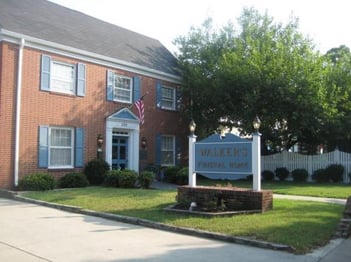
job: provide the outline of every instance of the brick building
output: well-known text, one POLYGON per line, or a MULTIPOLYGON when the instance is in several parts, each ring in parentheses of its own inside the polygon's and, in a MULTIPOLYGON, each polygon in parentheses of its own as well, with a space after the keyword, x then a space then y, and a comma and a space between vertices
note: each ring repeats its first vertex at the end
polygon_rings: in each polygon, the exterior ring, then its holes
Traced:
POLYGON ((0 188, 12 188, 22 176, 34 173, 49 173, 57 177, 66 173, 80 171, 87 162, 97 157, 98 152, 114 168, 128 168, 138 171, 148 165, 179 165, 186 153, 186 130, 187 120, 182 119, 179 111, 181 79, 176 69, 176 59, 159 41, 108 23, 44 0, 0 0, 0 188), (134 103, 143 97, 145 112, 144 124, 140 123, 139 115, 134 103), (96 142, 100 134, 103 140, 101 147, 96 142))

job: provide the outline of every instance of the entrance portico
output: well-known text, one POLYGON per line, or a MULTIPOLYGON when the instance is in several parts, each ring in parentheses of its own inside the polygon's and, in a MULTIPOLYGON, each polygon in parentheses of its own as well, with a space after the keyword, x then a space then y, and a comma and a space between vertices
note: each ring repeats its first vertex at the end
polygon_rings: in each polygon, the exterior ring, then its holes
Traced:
POLYGON ((106 146, 105 150, 106 154, 105 159, 108 164, 114 169, 130 169, 138 172, 139 168, 139 135, 140 131, 139 124, 139 118, 135 115, 127 108, 123 108, 110 116, 106 120, 106 146))

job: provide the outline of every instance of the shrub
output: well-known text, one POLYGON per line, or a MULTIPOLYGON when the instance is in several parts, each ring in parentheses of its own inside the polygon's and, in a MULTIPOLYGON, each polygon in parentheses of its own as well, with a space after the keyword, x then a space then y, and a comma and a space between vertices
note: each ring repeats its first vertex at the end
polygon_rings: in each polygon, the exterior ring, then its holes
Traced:
POLYGON ((326 170, 327 169, 317 169, 319 170, 315 170, 312 175, 312 179, 316 181, 318 183, 320 183, 329 182, 329 178, 327 173, 326 170))
POLYGON ((106 174, 109 169, 109 164, 105 161, 101 159, 94 159, 87 163, 84 169, 84 173, 86 176, 88 180, 91 185, 100 185, 104 181, 106 174))
POLYGON ((144 171, 140 173, 137 179, 141 187, 144 188, 148 189, 155 178, 155 174, 153 172, 149 171, 144 171))
POLYGON ((34 174, 28 175, 24 177, 19 180, 19 190, 38 191, 50 190, 54 188, 55 184, 55 180, 53 176, 48 174, 43 174, 37 173, 39 174, 34 174))
POLYGON ((89 185, 89 183, 85 175, 81 173, 68 173, 59 179, 59 184, 58 184, 60 188, 72 188, 85 187, 89 185))
POLYGON ((276 167, 275 172, 276 177, 278 177, 280 181, 285 181, 287 178, 289 174, 289 173, 288 169, 284 167, 279 167, 281 168, 277 168, 276 167))
POLYGON ((274 179, 274 172, 273 172, 269 170, 265 170, 262 172, 262 176, 263 180, 268 181, 273 181, 274 179))
POLYGON ((308 176, 308 171, 305 169, 296 169, 292 171, 292 175, 294 183, 295 182, 305 182, 307 180, 308 176))
POLYGON ((332 180, 334 182, 339 182, 343 180, 343 176, 344 168, 341 164, 330 164, 325 170, 328 176, 329 180, 332 180))
POLYGON ((185 185, 189 183, 188 180, 189 175, 189 171, 188 167, 184 167, 180 169, 179 169, 177 173, 176 174, 176 184, 181 185, 185 185))
POLYGON ((137 180, 137 174, 135 171, 126 169, 124 170, 120 170, 118 176, 118 183, 120 187, 125 188, 133 188, 137 180))
POLYGON ((110 170, 108 171, 107 171, 103 184, 104 186, 109 187, 119 187, 118 178, 119 180, 119 173, 122 171, 116 170, 110 170))
POLYGON ((178 172, 180 168, 175 166, 169 166, 171 167, 166 167, 164 171, 164 181, 171 183, 176 183, 176 178, 177 172, 178 172))

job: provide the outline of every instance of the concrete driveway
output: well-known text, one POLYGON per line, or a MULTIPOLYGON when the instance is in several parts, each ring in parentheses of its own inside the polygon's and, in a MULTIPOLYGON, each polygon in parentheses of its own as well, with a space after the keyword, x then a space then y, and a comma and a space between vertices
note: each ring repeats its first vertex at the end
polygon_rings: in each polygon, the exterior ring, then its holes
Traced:
POLYGON ((71 213, 38 205, 0 198, 0 261, 9 261, 14 262, 27 261, 82 261, 86 262, 105 261, 190 261, 194 262, 199 261, 203 262, 208 261, 256 261, 317 261, 328 252, 324 249, 307 255, 296 255, 286 252, 270 250, 206 239, 121 223, 101 218, 85 215, 71 213))

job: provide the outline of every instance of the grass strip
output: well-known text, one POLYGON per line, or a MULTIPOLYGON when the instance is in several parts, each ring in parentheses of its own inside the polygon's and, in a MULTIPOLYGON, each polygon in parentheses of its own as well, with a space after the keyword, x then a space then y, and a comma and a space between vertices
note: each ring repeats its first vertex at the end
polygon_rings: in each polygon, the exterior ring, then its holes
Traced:
POLYGON ((260 214, 242 215, 231 217, 225 217, 207 218, 163 212, 164 207, 175 203, 176 191, 172 190, 155 190, 88 187, 89 188, 58 190, 26 193, 25 196, 35 199, 68 205, 78 206, 87 209, 145 219, 176 226, 192 228, 227 234, 234 236, 242 236, 291 246, 299 253, 305 253, 316 247, 325 245, 331 238, 341 217, 344 207, 340 205, 303 201, 298 201, 274 199, 274 210, 260 214))

